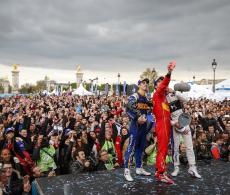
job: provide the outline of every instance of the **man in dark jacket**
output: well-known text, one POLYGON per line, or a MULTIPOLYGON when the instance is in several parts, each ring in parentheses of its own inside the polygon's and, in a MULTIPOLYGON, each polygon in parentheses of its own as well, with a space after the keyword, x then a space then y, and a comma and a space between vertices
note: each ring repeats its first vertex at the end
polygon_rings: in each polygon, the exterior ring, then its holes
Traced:
POLYGON ((85 153, 83 149, 79 149, 74 153, 73 157, 76 159, 73 159, 73 161, 70 166, 71 172, 72 173, 77 173, 90 171, 94 170, 95 166, 94 165, 91 161, 86 159, 85 153))

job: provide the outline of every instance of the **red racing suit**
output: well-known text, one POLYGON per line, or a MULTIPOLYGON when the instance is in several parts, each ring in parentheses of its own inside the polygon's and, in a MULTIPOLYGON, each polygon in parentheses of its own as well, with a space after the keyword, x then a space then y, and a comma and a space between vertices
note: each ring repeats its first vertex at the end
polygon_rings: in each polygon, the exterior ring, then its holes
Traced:
POLYGON ((165 77, 164 79, 153 95, 153 114, 155 115, 156 121, 156 126, 155 130, 157 138, 158 148, 156 159, 156 174, 161 174, 165 172, 166 170, 166 162, 165 164, 166 157, 168 150, 168 145, 170 138, 170 127, 171 129, 170 120, 170 111, 169 106, 166 100, 166 88, 168 87, 170 80, 170 74, 168 73, 165 77))

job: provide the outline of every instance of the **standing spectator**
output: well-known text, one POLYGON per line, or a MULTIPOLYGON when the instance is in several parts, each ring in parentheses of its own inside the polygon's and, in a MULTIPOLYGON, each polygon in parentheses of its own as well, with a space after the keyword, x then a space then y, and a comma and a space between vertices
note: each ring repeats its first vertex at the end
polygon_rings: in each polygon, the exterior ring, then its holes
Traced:
POLYGON ((43 135, 39 135, 36 142, 33 154, 33 158, 36 162, 37 164, 41 169, 43 173, 46 173, 50 171, 51 170, 56 170, 57 167, 55 161, 55 148, 51 145, 50 145, 48 140, 43 138, 43 135))
POLYGON ((223 139, 222 136, 216 136, 214 140, 214 142, 211 148, 211 152, 213 157, 213 159, 220 159, 221 157, 221 148, 223 143, 223 139))
POLYGON ((208 142, 206 134, 203 132, 199 134, 198 135, 196 143, 196 146, 197 160, 202 160, 207 163, 210 163, 210 161, 212 158, 210 150, 210 146, 211 146, 208 142))

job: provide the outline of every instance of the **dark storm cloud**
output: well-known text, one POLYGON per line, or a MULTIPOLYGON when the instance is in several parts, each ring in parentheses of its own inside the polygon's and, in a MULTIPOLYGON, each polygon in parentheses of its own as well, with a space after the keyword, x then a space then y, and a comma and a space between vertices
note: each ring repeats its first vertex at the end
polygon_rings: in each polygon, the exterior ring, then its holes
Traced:
POLYGON ((187 70, 188 68, 197 71, 202 69, 201 64, 209 64, 212 58, 217 58, 222 65, 222 68, 227 68, 230 61, 229 53, 230 51, 230 27, 229 22, 230 4, 230 0, 196 0, 190 1, 180 0, 162 1, 146 0, 86 0, 82 1, 46 0, 30 1, 32 0, 8 1, 0 0, 0 62, 5 64, 18 63, 28 66, 39 66, 51 68, 62 68, 73 69, 77 63, 83 64, 84 68, 92 70, 99 70, 114 71, 120 68, 125 71, 129 70, 130 65, 132 65, 132 70, 140 70, 152 64, 164 64, 172 59, 176 59, 180 65, 180 70, 187 70))

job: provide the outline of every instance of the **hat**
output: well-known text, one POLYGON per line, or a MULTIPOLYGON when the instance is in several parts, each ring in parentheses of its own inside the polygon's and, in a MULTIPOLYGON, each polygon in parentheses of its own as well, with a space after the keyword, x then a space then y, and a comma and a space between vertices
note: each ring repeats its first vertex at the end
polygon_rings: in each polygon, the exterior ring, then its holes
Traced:
POLYGON ((165 79, 163 78, 165 77, 161 76, 159 77, 155 80, 154 81, 154 85, 155 87, 158 82, 159 81, 165 79))
POLYGON ((139 85, 143 82, 145 81, 148 85, 149 83, 149 79, 147 78, 143 78, 145 79, 141 79, 138 81, 138 85, 139 85))
POLYGON ((68 136, 71 131, 71 129, 66 129, 65 132, 65 136, 68 136))
POLYGON ((14 128, 12 127, 10 127, 6 129, 4 133, 4 134, 8 134, 10 132, 14 132, 14 128))

